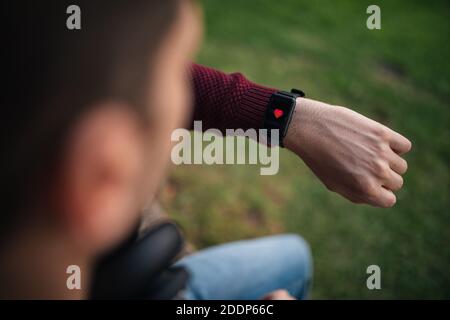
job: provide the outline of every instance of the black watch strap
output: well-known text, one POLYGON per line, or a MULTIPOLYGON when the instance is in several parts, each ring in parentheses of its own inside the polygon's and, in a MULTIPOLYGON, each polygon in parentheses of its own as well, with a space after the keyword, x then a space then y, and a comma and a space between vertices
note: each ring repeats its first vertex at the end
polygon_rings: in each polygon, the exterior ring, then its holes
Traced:
POLYGON ((275 92, 271 97, 266 112, 264 120, 264 128, 268 130, 267 138, 268 138, 267 144, 271 144, 271 134, 273 129, 277 129, 279 137, 279 146, 283 147, 283 140, 286 135, 290 123, 293 115, 296 103, 296 99, 299 97, 304 97, 305 95, 303 91, 296 89, 292 89, 290 92, 282 91, 275 92))

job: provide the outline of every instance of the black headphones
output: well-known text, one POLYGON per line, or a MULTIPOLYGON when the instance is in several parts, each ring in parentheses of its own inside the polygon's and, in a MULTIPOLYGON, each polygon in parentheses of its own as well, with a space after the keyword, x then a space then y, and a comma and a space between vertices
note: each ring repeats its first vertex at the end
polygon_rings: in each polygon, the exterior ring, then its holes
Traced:
POLYGON ((136 232, 120 246, 99 259, 94 274, 90 295, 90 299, 174 299, 185 287, 189 276, 185 268, 172 266, 175 256, 183 249, 184 242, 178 228, 172 223, 165 222, 155 227, 138 237, 136 232))

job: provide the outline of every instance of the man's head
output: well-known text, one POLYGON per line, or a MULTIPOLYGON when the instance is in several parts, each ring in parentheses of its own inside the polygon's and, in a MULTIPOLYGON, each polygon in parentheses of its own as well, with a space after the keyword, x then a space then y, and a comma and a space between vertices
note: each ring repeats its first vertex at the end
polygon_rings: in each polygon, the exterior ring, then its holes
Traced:
POLYGON ((43 2, 14 0, 2 3, 7 36, 4 40, 3 75, 7 84, 2 95, 1 140, 2 153, 0 178, 5 199, 1 215, 3 246, 7 246, 21 229, 32 230, 45 228, 48 234, 55 232, 74 248, 87 255, 94 255, 112 246, 122 239, 136 222, 139 210, 153 195, 164 172, 170 149, 170 132, 184 123, 190 102, 190 92, 187 80, 188 66, 199 40, 201 27, 197 10, 193 2, 187 0, 89 1, 49 1, 43 2), (66 29, 67 6, 77 4, 81 10, 81 30, 66 29))

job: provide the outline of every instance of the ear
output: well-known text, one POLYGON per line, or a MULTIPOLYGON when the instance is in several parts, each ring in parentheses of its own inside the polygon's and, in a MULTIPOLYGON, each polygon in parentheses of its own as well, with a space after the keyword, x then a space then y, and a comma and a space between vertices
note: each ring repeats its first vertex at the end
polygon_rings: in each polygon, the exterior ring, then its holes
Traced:
POLYGON ((58 212, 61 216, 66 232, 83 246, 94 251, 102 250, 113 245, 123 237, 136 222, 138 211, 138 189, 141 182, 144 152, 143 137, 139 123, 135 115, 124 106, 115 104, 108 104, 92 108, 90 112, 82 117, 75 126, 68 139, 62 163, 62 169, 59 190, 59 205, 58 212))

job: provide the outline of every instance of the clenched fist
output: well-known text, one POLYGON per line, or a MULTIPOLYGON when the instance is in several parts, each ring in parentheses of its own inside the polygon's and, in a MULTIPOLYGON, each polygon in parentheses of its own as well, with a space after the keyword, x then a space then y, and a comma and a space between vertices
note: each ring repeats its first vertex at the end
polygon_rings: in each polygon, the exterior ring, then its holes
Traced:
POLYGON ((381 124, 347 108, 327 104, 309 99, 298 98, 292 121, 284 141, 284 145, 299 156, 325 185, 330 190, 338 193, 355 203, 364 203, 381 207, 392 207, 396 201, 396 197, 393 192, 399 190, 403 184, 402 175, 407 171, 407 162, 400 156, 411 150, 411 142, 403 136, 381 124))

